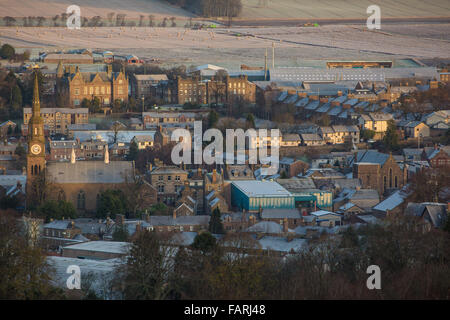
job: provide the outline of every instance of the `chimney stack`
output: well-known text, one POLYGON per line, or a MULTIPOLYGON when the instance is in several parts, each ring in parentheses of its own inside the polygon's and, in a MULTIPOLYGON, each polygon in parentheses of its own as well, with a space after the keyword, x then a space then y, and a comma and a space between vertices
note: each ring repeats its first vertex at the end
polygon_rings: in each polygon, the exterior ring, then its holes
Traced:
POLYGON ((288 233, 288 220, 289 219, 285 218, 283 220, 283 231, 284 233, 288 233))
POLYGON ((215 183, 213 184, 217 183, 217 173, 216 169, 213 169, 212 179, 212 183, 215 183))
POLYGON ((120 214, 117 214, 116 217, 116 224, 119 225, 123 225, 125 221, 125 219, 124 215, 120 214))

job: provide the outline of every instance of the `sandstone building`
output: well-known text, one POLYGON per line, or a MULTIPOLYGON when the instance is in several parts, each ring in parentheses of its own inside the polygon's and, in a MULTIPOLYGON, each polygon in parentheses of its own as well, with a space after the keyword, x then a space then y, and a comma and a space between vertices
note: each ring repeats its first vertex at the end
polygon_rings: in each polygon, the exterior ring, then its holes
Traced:
POLYGON ((112 72, 112 66, 108 64, 106 72, 98 72, 94 73, 88 72, 80 72, 78 68, 73 69, 72 67, 66 68, 62 72, 62 67, 58 66, 57 77, 58 77, 57 86, 57 90, 59 94, 65 97, 67 103, 71 106, 78 106, 82 104, 83 99, 92 100, 95 98, 99 98, 101 106, 108 106, 112 104, 117 100, 124 102, 128 101, 128 88, 129 82, 128 78, 123 71, 117 72, 112 72))
MULTIPOLYGON (((69 126, 73 124, 87 124, 89 119, 89 112, 88 108, 40 108, 40 114, 43 120, 45 129, 51 134, 63 134, 65 135, 69 133, 69 126)), ((22 131, 23 135, 28 135, 27 126, 33 114, 31 108, 24 108, 23 115, 24 126, 22 131)))

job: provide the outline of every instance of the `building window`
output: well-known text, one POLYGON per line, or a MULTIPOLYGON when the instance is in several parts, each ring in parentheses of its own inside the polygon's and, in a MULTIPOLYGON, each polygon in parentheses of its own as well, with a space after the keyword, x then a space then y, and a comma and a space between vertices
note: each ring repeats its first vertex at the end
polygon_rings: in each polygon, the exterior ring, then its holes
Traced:
POLYGON ((158 176, 158 180, 161 181, 165 180, 164 179, 163 176, 158 176))
POLYGON ((396 175, 394 180, 395 186, 395 188, 398 188, 398 178, 396 175))
POLYGON ((392 181, 393 183, 392 178, 392 168, 390 168, 389 171, 389 188, 392 188, 392 181))
POLYGON ((85 192, 81 190, 78 195, 77 200, 77 208, 80 209, 85 209, 85 192))
POLYGON ((160 193, 164 193, 164 185, 159 185, 158 188, 158 192, 160 193))

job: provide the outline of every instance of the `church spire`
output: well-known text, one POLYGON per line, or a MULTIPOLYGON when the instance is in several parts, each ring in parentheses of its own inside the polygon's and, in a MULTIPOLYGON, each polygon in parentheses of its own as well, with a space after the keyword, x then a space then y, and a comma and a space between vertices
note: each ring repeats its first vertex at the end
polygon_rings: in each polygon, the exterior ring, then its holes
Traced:
POLYGON ((57 75, 58 78, 62 78, 64 74, 64 71, 62 61, 60 60, 57 67, 56 71, 57 75))
POLYGON ((39 88, 38 81, 37 72, 35 72, 34 87, 33 97, 32 104, 32 115, 38 117, 40 117, 40 105, 39 92, 39 88))

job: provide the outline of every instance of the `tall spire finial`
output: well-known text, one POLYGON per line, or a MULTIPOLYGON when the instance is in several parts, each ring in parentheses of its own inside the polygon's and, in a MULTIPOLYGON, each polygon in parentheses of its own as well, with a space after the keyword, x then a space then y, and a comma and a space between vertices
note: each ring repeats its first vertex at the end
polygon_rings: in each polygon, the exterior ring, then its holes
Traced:
POLYGON ((39 93, 39 89, 38 80, 37 71, 35 71, 34 88, 33 96, 32 107, 33 115, 40 116, 40 106, 39 93))
POLYGON ((72 146, 71 158, 71 162, 73 165, 76 161, 75 151, 73 147, 72 146))
POLYGON ((106 144, 105 148, 104 163, 107 164, 109 163, 109 157, 108 144, 106 144))
POLYGON ((63 77, 64 73, 64 70, 63 65, 61 60, 59 61, 56 71, 58 79, 59 78, 63 77))

